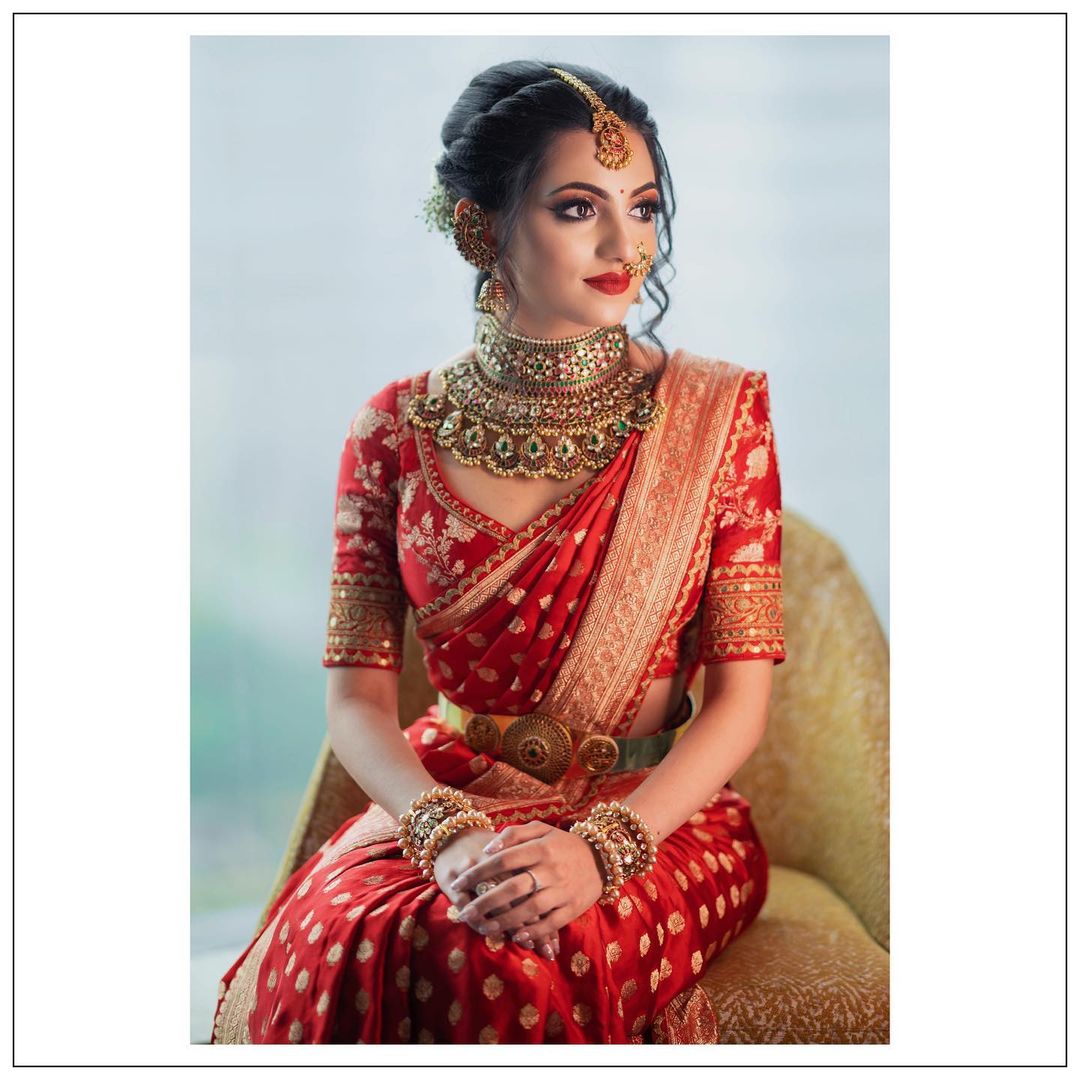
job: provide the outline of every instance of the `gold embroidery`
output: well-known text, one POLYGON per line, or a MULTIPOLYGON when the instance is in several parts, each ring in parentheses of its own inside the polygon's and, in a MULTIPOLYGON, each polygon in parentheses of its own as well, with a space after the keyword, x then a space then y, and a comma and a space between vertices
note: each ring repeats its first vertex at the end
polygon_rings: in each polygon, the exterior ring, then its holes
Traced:
POLYGON ((703 662, 707 663, 733 656, 754 655, 769 656, 784 652, 782 569, 779 563, 749 563, 718 566, 709 571, 704 594, 704 615, 701 634, 701 654, 703 662))
POLYGON ((391 435, 382 441, 396 451, 398 445, 395 434, 395 419, 390 413, 368 403, 359 410, 354 418, 351 430, 351 434, 354 441, 354 450, 358 451, 362 449, 355 441, 369 439, 383 426, 390 428, 391 435))
POLYGON ((482 985, 483 992, 489 1000, 494 1000, 500 996, 504 988, 504 982, 496 975, 492 974, 487 977, 482 985))
POLYGON ((467 567, 464 559, 453 557, 454 543, 471 541, 476 536, 476 529, 456 517, 448 517, 445 525, 437 535, 432 511, 425 511, 419 524, 414 524, 399 533, 399 545, 401 550, 411 550, 418 562, 427 567, 427 582, 447 586, 459 580, 467 567))
POLYGON ((487 1025, 479 1032, 479 1044, 497 1044, 499 1040, 498 1032, 493 1026, 487 1025))
POLYGON ((540 1015, 539 1011, 533 1004, 526 1004, 519 1012, 519 1021, 524 1028, 531 1029, 537 1023, 540 1015))
POLYGON ((330 995, 328 991, 323 991, 319 998, 316 1007, 316 1011, 318 1015, 324 1015, 328 1008, 330 1001, 330 995))
POLYGON ((590 959, 582 952, 578 950, 571 959, 571 970, 577 976, 583 976, 589 971, 590 965, 590 959))
POLYGON ((334 571, 332 575, 324 664, 362 664, 388 667, 400 671, 403 657, 402 649, 407 601, 398 578, 380 573, 341 573, 334 571))
POLYGON ((592 1011, 590 1006, 585 1003, 576 1003, 573 1007, 572 1012, 573 1018, 579 1025, 584 1026, 592 1020, 592 1011))
POLYGON ((366 1013, 370 1005, 370 995, 368 991, 364 989, 360 989, 355 996, 354 1002, 356 1010, 362 1015, 366 1013))
POLYGON ((448 1019, 451 1024, 456 1024, 460 1021, 463 1011, 463 1007, 460 1000, 454 999, 448 1009, 448 1019))

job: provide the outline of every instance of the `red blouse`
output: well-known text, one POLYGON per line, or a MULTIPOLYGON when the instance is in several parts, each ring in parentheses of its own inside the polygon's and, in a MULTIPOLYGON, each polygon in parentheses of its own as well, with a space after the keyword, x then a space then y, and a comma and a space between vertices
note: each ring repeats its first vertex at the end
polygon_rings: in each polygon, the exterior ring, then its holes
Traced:
MULTIPOLYGON (((641 436, 635 431, 610 463, 517 532, 472 507, 446 485, 434 450, 433 433, 406 423, 406 408, 413 393, 426 393, 428 372, 392 381, 368 400, 353 418, 341 454, 333 532, 332 590, 323 666, 369 666, 401 671, 405 611, 409 604, 418 612, 458 594, 513 551, 514 544, 556 524, 578 497, 595 484, 615 482, 614 470, 630 471, 626 457, 635 453, 641 436)), ((714 516, 708 569, 668 621, 671 643, 653 677, 665 677, 686 669, 688 684, 700 664, 771 657, 778 664, 785 659, 781 573, 781 491, 765 372, 743 371, 725 450, 712 482, 714 516)), ((432 675, 439 658, 425 657, 432 675)))

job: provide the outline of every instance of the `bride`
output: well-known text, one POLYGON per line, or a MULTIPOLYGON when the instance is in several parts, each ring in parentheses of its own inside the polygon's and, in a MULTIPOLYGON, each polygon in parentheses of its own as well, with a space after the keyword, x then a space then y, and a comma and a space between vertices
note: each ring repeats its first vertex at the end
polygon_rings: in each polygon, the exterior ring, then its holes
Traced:
POLYGON ((474 341, 445 364, 396 377, 357 410, 343 445, 338 483, 326 648, 328 726, 334 753, 372 801, 290 877, 255 936, 221 981, 213 1042, 325 1042, 715 1042, 721 1033, 699 976, 758 915, 767 893, 768 861, 744 798, 727 783, 764 735, 774 664, 784 661, 780 485, 765 373, 663 346, 654 333, 669 303, 657 272, 670 264, 671 182, 653 118, 628 88, 589 68, 519 60, 490 67, 472 79, 442 125, 443 152, 427 214, 478 272, 474 341), (437 704, 401 732, 397 708, 406 609, 411 608, 437 704), (624 319, 643 293, 659 308, 641 341, 630 338, 624 319), (701 701, 690 689, 704 666, 701 701))

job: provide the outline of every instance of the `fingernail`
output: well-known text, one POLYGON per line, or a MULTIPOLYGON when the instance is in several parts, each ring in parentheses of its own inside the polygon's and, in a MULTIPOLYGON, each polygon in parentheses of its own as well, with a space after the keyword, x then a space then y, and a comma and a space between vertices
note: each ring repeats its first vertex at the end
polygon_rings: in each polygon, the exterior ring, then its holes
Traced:
POLYGON ((486 853, 492 853, 501 850, 502 846, 502 841, 497 838, 487 843, 482 850, 486 853))
POLYGON ((461 889, 463 879, 459 877, 450 883, 450 886, 452 889, 460 891, 461 889))
POLYGON ((485 935, 494 931, 496 927, 481 922, 477 927, 478 932, 485 935))
POLYGON ((556 956, 558 956, 560 952, 560 947, 558 941, 556 941, 553 947, 556 956))
POLYGON ((515 936, 513 940, 519 944, 525 945, 531 942, 531 936, 527 930, 520 930, 515 936))

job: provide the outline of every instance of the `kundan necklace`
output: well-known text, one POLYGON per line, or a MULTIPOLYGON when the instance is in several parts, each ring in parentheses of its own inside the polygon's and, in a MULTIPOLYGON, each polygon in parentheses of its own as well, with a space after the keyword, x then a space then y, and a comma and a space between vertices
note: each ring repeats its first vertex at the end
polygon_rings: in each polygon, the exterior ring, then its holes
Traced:
POLYGON ((441 370, 445 393, 418 395, 409 403, 408 418, 413 424, 432 430, 435 442, 464 464, 479 465, 498 475, 571 478, 583 468, 600 468, 610 462, 632 430, 648 430, 664 415, 664 405, 653 398, 654 375, 628 364, 628 335, 625 325, 598 327, 569 339, 527 338, 504 329, 492 314, 485 314, 477 322, 474 354, 441 370))

